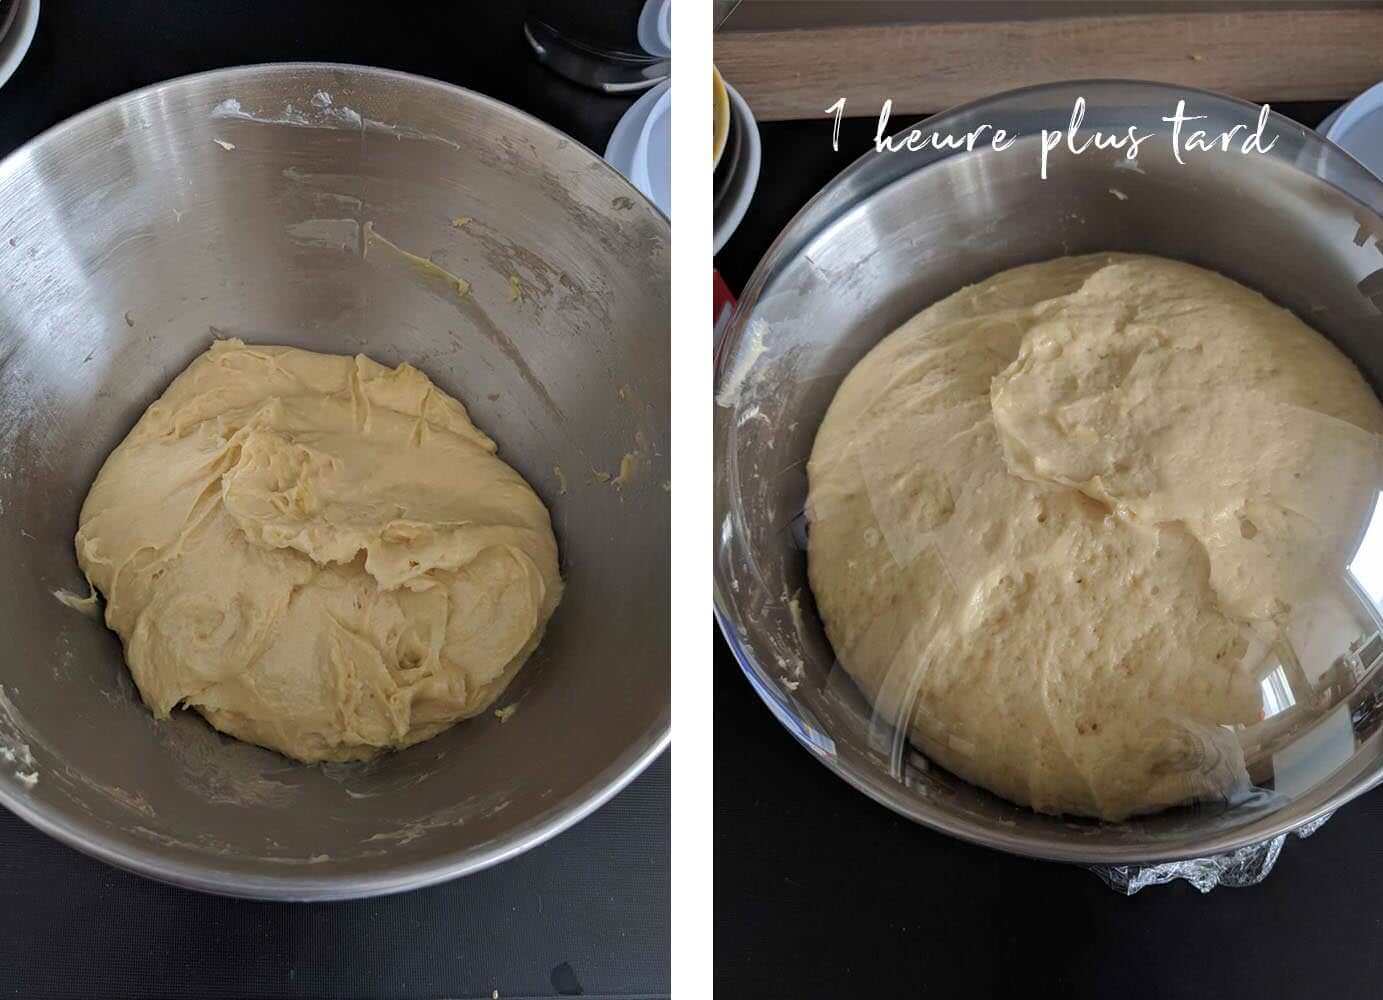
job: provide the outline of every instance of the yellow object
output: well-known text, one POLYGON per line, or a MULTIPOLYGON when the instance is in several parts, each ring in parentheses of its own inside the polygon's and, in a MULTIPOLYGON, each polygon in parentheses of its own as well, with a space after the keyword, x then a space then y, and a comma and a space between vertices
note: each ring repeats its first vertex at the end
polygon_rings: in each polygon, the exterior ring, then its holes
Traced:
POLYGON ((226 340, 213 343, 150 408, 105 463, 83 506, 76 544, 79 565, 106 599, 106 623, 121 635, 130 669, 146 704, 159 719, 185 704, 225 733, 303 761, 354 760, 419 742, 491 707, 536 646, 563 590, 548 510, 520 475, 497 456, 495 443, 472 424, 463 405, 407 364, 391 369, 368 359, 226 340))
POLYGON ((717 167, 727 142, 730 125, 730 105, 726 85, 718 70, 713 67, 713 164, 717 167))

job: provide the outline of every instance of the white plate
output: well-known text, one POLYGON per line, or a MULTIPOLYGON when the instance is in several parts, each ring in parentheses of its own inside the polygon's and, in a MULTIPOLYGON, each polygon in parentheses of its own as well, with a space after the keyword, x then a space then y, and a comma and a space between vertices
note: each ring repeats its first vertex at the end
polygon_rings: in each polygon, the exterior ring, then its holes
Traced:
POLYGON ((19 0, 17 13, 9 29, 0 40, 0 87, 4 84, 18 67, 32 43, 38 21, 40 4, 38 0, 19 0))
POLYGON ((1370 88, 1326 119, 1318 130, 1325 137, 1347 151, 1378 177, 1383 178, 1383 82, 1370 88))
POLYGON ((672 113, 670 92, 666 92, 655 105, 649 116, 641 135, 639 149, 635 163, 635 172, 639 179, 637 185, 668 218, 671 214, 671 131, 672 113))
POLYGON ((648 54, 665 59, 671 55, 670 8, 671 0, 647 0, 638 21, 637 36, 640 45, 648 54))
POLYGON ((718 253, 733 234, 745 215, 757 186, 761 164, 762 150, 757 124, 748 105, 736 90, 727 83, 726 88, 731 102, 733 127, 738 130, 738 140, 741 144, 739 160, 735 165, 735 172, 715 212, 713 253, 718 253))
POLYGON ((637 100, 618 122, 607 145, 604 158, 628 179, 670 219, 670 81, 663 81, 637 100), (657 199, 661 188, 663 201, 657 199))

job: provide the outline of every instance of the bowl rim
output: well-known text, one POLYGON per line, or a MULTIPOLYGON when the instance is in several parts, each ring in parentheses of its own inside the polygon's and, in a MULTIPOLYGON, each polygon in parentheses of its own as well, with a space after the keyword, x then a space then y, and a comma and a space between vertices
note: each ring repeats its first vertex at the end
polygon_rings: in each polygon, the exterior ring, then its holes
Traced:
MULTIPOLYGON (((671 744, 671 707, 668 703, 651 726, 614 761, 561 802, 480 847, 442 853, 430 859, 389 866, 377 872, 340 875, 320 874, 252 875, 218 866, 214 857, 195 863, 163 857, 156 848, 147 848, 67 820, 7 782, 0 782, 0 804, 31 826, 82 853, 159 882, 216 895, 248 899, 315 902, 374 897, 426 887, 483 870, 520 855, 562 833, 599 809, 640 775, 671 744)), ((590 147, 533 115, 488 95, 437 79, 393 69, 328 61, 286 61, 246 64, 203 71, 158 82, 103 101, 45 129, 0 159, 0 182, 4 181, 35 148, 54 141, 119 107, 167 91, 204 82, 225 82, 247 77, 344 71, 362 77, 393 80, 442 92, 514 118, 579 148, 667 227, 669 218, 590 147)))
MULTIPOLYGON (((1086 865, 1148 865, 1223 854, 1272 840, 1322 818, 1383 782, 1383 758, 1367 774, 1332 792, 1314 788, 1296 801, 1307 804, 1299 811, 1284 808, 1230 832, 1184 842, 1183 848, 1167 851, 1147 845, 1080 846, 1049 836, 1016 835, 998 827, 940 812, 932 805, 892 796, 854 763, 814 742, 816 734, 791 723, 793 711, 779 693, 775 682, 737 635, 736 618, 717 557, 713 577, 714 617, 722 636, 746 679, 776 719, 812 757, 866 796, 915 823, 969 843, 1035 859, 1086 865)), ((722 339, 715 347, 714 392, 718 395, 730 373, 730 344, 737 344, 750 315, 781 264, 847 212, 901 178, 958 153, 934 153, 912 158, 915 165, 824 218, 812 219, 818 209, 848 177, 862 170, 877 154, 871 149, 852 161, 821 188, 788 221, 763 254, 743 289, 722 339)), ((1040 95, 1117 88, 1201 96, 1257 112, 1262 105, 1211 90, 1151 80, 1095 78, 1048 82, 1004 91, 958 105, 895 130, 897 134, 922 125, 943 131, 949 121, 1004 102, 1040 95)), ((1376 205, 1324 177, 1320 179, 1367 212, 1383 216, 1383 181, 1338 144, 1272 109, 1268 121, 1300 135, 1305 143, 1319 142, 1357 169, 1360 181, 1374 190, 1376 205)), ((733 462, 732 456, 718 454, 714 500, 714 524, 719 525, 726 514, 722 498, 720 462, 733 462)), ((716 416, 715 445, 721 445, 721 417, 716 416)), ((1327 784, 1347 770, 1347 763, 1322 782, 1327 784)), ((1365 742, 1383 747, 1383 732, 1365 742)))
POLYGON ((609 174, 625 186, 632 195, 670 226, 670 218, 596 151, 584 143, 531 113, 478 91, 432 77, 390 68, 332 61, 289 60, 242 64, 191 73, 150 84, 106 99, 44 129, 0 158, 0 179, 33 147, 76 127, 118 105, 147 97, 166 89, 206 81, 265 73, 285 73, 315 71, 345 71, 362 75, 395 80, 451 92, 527 123, 590 154, 609 174))

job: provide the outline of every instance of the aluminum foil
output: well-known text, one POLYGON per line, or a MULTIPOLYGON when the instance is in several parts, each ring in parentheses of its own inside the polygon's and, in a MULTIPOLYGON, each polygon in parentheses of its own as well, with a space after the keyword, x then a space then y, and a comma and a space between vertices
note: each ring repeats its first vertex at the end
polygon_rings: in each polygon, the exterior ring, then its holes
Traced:
MULTIPOLYGON (((1182 878, 1204 894, 1219 886, 1238 888, 1257 884, 1266 878, 1275 865, 1289 835, 1283 834, 1270 840, 1247 846, 1226 854, 1147 866, 1133 865, 1089 866, 1091 870, 1112 890, 1130 896, 1148 886, 1164 884, 1182 878)), ((1328 813, 1292 832, 1299 840, 1308 837, 1322 826, 1334 813, 1328 813)))

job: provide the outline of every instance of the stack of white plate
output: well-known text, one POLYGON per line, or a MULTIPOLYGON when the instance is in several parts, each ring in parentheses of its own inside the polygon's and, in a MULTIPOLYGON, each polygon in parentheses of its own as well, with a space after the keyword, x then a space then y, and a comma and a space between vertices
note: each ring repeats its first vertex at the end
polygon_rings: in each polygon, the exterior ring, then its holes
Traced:
POLYGON ((671 0, 646 0, 637 27, 637 36, 640 46, 647 54, 661 58, 669 58, 671 54, 671 27, 670 12, 671 0))
POLYGON ((1379 83, 1367 90, 1354 100, 1338 109, 1317 127, 1317 132, 1347 151, 1377 176, 1383 177, 1383 83, 1379 83))
POLYGON ((713 186, 714 252, 718 254, 743 219, 755 191, 760 171, 762 150, 757 124, 748 105, 734 88, 726 84, 730 107, 730 127, 725 146, 715 170, 713 186))
POLYGON ((604 155, 606 160, 618 170, 666 216, 671 217, 671 108, 670 81, 663 81, 641 97, 622 117, 613 132, 604 155))
POLYGON ((17 68, 28 50, 34 36, 39 15, 39 0, 0 0, 0 85, 4 84, 17 68))

